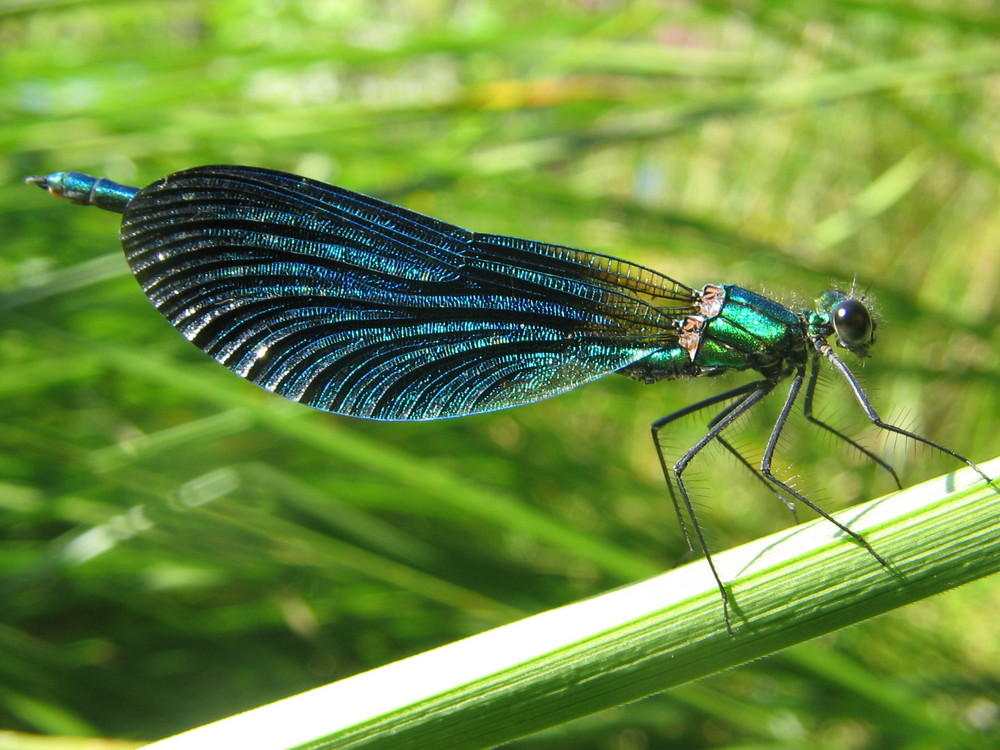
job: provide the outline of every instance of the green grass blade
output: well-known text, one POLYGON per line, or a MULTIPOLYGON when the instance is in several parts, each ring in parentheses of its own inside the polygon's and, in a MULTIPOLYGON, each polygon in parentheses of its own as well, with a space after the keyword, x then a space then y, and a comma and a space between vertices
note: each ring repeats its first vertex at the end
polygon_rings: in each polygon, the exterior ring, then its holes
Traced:
MULTIPOLYGON (((703 560, 657 577, 508 625, 151 745, 158 750, 235 747, 251 750, 290 748, 485 748, 733 667, 1000 570, 1000 494, 966 470, 848 509, 838 518, 863 534, 892 564, 888 571, 823 519, 761 539, 715 557, 722 578, 730 581, 736 635, 726 634, 717 588, 703 560)), ((982 467, 995 475, 1000 469, 1000 458, 982 467)))

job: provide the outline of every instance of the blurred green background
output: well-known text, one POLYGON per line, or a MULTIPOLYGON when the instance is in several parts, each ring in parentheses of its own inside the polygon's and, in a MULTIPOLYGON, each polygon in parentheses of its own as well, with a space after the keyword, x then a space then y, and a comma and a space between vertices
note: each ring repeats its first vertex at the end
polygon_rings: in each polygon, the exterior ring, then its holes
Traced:
MULTIPOLYGON (((792 304, 810 305, 818 291, 856 281, 876 299, 880 338, 870 360, 853 364, 882 413, 981 461, 997 454, 1000 183, 1000 4, 993 2, 614 2, 609 0, 197 1, 0 1, 0 395, 0 727, 26 733, 154 739, 665 570, 685 552, 647 431, 652 420, 747 378, 644 385, 615 376, 550 401, 492 415, 422 424, 375 423, 318 413, 266 393, 229 374, 177 335, 146 302, 121 257, 116 215, 57 202, 21 182, 26 175, 74 168, 138 186, 199 163, 243 163, 294 171, 383 197, 460 225, 606 252, 648 265, 688 283, 735 282, 792 304)), ((514 743, 517 748, 992 748, 1000 728, 1000 585, 988 579, 758 663, 514 743)), ((692 469, 701 516, 718 550, 788 526, 789 513, 721 451, 710 452, 692 469)), ((891 490, 887 478, 799 418, 791 424, 776 467, 831 510, 891 490)), ((871 433, 843 385, 827 378, 818 413, 891 458, 907 485, 956 467, 955 462, 871 433)), ((733 441, 756 459, 780 404, 775 400, 741 423, 733 441)), ((670 438, 679 450, 701 435, 702 422, 689 419, 670 438)))

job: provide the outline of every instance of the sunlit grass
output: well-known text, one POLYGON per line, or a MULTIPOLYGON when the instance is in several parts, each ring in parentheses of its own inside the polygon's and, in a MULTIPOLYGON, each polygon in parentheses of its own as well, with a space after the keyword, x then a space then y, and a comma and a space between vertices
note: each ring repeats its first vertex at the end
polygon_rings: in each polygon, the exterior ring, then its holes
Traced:
MULTIPOLYGON (((685 552, 647 431, 654 419, 736 383, 739 377, 646 386, 614 376, 553 400, 495 415, 423 424, 374 423, 315 413, 259 391, 222 370, 177 336, 144 299, 119 253, 116 216, 57 203, 20 182, 25 175, 75 168, 137 185, 196 164, 236 162, 296 171, 376 194, 460 225, 608 252, 651 266, 694 286, 730 281, 803 306, 832 285, 868 288, 879 316, 878 345, 857 371, 883 413, 978 460, 997 454, 1000 224, 997 220, 996 25, 985 10, 905 4, 802 7, 747 3, 723 10, 548 2, 394 3, 18 3, 0 11, 0 205, 5 227, 0 263, 0 394, 4 395, 0 451, 0 725, 30 732, 153 739, 668 570, 685 552)), ((532 748, 718 747, 727 744, 906 746, 927 731, 900 705, 921 713, 952 746, 977 747, 996 727, 997 646, 987 627, 1000 612, 997 586, 987 581, 914 606, 790 653, 523 741, 532 748), (873 704, 862 685, 892 685, 897 702, 873 704)), ((700 512, 716 551, 787 527, 789 513, 717 451, 693 468, 700 512)), ((888 491, 892 481, 794 419, 778 467, 833 510, 888 491)), ((825 381, 820 413, 892 458, 907 485, 956 467, 953 462, 871 432, 841 384, 825 381)), ((770 403, 739 425, 736 444, 757 458, 778 406, 770 403)), ((704 425, 687 419, 669 439, 680 450, 698 438, 704 425)))

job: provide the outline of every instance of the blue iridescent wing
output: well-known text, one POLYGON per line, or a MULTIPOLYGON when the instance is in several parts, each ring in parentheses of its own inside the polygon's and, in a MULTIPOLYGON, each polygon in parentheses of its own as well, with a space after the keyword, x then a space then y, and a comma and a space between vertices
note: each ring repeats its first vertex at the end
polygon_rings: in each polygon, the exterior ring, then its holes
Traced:
POLYGON ((130 266, 151 302, 183 335, 221 363, 261 387, 322 410, 381 420, 426 420, 486 412, 547 398, 629 365, 676 341, 672 320, 694 311, 692 290, 666 276, 608 256, 505 236, 477 234, 361 194, 289 174, 243 166, 200 167, 174 174, 141 190, 126 206, 121 237, 130 266))

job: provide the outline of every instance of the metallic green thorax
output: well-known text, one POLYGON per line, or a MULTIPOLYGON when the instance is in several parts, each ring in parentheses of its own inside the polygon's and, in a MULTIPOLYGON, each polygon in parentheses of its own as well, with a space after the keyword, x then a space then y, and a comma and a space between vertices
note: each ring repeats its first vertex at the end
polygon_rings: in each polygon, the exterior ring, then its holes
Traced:
POLYGON ((829 315, 818 312, 807 317, 763 296, 734 285, 707 285, 699 294, 699 314, 689 316, 681 323, 678 342, 625 369, 624 373, 648 382, 669 378, 717 375, 729 370, 755 370, 773 377, 805 361, 809 338, 829 327, 829 315))
POLYGON ((797 314, 774 301, 734 285, 724 285, 725 300, 718 315, 704 323, 701 343, 692 359, 701 370, 730 369, 751 369, 763 371, 783 362, 803 351, 805 345, 803 321, 797 314))

